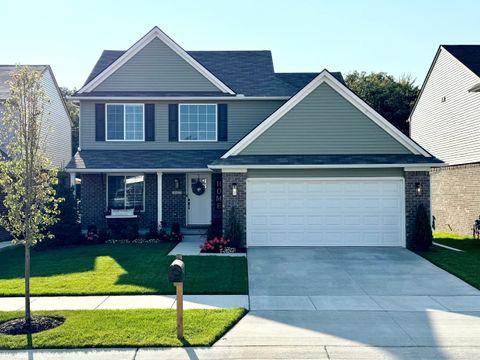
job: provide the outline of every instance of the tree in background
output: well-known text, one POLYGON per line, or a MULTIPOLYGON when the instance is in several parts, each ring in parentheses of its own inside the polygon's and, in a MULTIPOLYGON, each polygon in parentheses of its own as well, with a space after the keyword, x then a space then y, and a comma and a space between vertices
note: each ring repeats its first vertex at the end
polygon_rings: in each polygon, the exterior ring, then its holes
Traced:
POLYGON ((68 99, 68 96, 72 96, 76 91, 76 89, 70 89, 66 87, 60 87, 60 90, 65 101, 70 117, 72 121, 72 155, 76 154, 79 144, 79 106, 72 101, 73 100, 68 99))
POLYGON ((414 104, 419 94, 419 88, 414 83, 414 79, 409 75, 404 75, 396 79, 393 76, 383 72, 375 72, 369 73, 355 71, 346 75, 345 80, 348 87, 364 100, 398 129, 409 136, 409 127, 407 121, 414 104))
POLYGON ((31 332, 32 319, 30 311, 30 248, 45 237, 44 232, 57 221, 59 199, 55 197, 54 185, 58 182, 56 169, 52 167, 50 162, 43 151, 48 136, 43 129, 48 128, 47 117, 45 113, 45 107, 48 101, 41 84, 41 74, 24 66, 16 68, 9 82, 10 94, 5 104, 5 110, 2 120, 2 139, 5 143, 8 154, 8 158, 0 162, 0 186, 5 195, 4 202, 6 213, 0 213, 0 223, 12 236, 15 242, 23 243, 25 251, 25 315, 24 322, 20 324, 27 334, 31 332))

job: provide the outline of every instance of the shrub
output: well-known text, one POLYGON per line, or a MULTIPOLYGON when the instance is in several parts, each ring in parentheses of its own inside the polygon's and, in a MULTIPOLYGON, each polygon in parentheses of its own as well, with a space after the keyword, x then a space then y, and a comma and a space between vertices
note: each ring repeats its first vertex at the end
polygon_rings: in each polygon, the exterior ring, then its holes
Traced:
POLYGON ((228 217, 227 224, 225 232, 225 238, 229 240, 231 246, 237 248, 237 249, 241 247, 243 238, 243 228, 238 219, 235 208, 236 207, 232 207, 229 212, 228 217))
POLYGON ((432 235, 432 231, 428 214, 423 204, 420 204, 417 209, 415 227, 415 236, 414 240, 413 249, 423 251, 428 249, 432 244, 433 239, 432 235))
POLYGON ((171 229, 170 237, 169 241, 174 242, 181 242, 183 239, 183 235, 180 230, 180 225, 178 222, 172 224, 171 229))
POLYGON ((229 245, 230 241, 223 238, 223 237, 219 237, 221 238, 207 239, 201 246, 201 250, 202 252, 211 253, 220 253, 225 248, 229 245))
POLYGON ((85 241, 90 244, 94 244, 99 242, 99 237, 96 225, 89 225, 85 237, 85 241))
POLYGON ((160 237, 160 236, 157 223, 155 221, 151 221, 149 226, 148 231, 145 235, 145 239, 159 239, 160 237))
POLYGON ((79 217, 77 205, 77 201, 74 196, 73 189, 63 185, 57 184, 55 187, 57 198, 63 198, 64 200, 58 204, 59 212, 58 221, 47 229, 54 237, 46 240, 38 244, 42 247, 47 246, 58 246, 79 244, 82 241, 81 226, 79 222, 79 217))
POLYGON ((222 237, 223 235, 222 223, 222 219, 218 218, 216 218, 212 220, 212 224, 207 228, 206 236, 207 240, 222 237))

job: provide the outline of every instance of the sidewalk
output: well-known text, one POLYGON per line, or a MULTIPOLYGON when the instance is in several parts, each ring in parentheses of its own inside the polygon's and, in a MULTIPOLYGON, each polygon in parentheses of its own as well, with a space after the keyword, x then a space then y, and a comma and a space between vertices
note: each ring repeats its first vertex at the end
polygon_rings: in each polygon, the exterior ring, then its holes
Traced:
MULTIPOLYGON (((38 310, 85 310, 108 309, 140 309, 144 308, 167 309, 175 309, 175 296, 171 295, 127 295, 123 296, 67 296, 31 297, 31 307, 33 311, 38 310)), ((207 309, 230 308, 249 308, 248 295, 184 295, 184 309, 207 309)), ((0 300, 0 311, 15 311, 24 309, 24 297, 2 297, 0 300)))
POLYGON ((435 360, 444 360, 448 359, 463 360, 478 359, 480 348, 472 346, 462 347, 382 347, 360 346, 351 347, 345 346, 269 346, 223 347, 215 346, 208 348, 138 348, 116 349, 93 349, 6 351, 0 351, 0 360, 108 360, 112 359, 124 360, 216 360, 235 359, 239 360, 262 359, 288 360, 292 359, 343 360, 410 360, 414 359, 435 360))

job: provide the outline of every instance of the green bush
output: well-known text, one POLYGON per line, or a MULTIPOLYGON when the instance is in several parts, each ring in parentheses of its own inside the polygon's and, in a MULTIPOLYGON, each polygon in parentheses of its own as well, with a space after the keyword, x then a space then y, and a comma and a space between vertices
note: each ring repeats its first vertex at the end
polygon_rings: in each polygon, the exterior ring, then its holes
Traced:
POLYGON ((424 251, 431 247, 433 240, 432 231, 429 217, 428 213, 423 204, 420 204, 417 209, 415 227, 415 234, 413 248, 415 250, 424 251))
POLYGON ((243 241, 243 228, 241 224, 238 219, 237 212, 234 206, 228 211, 227 223, 225 231, 225 239, 230 240, 229 245, 238 249, 238 248, 242 247, 243 241))
POLYGON ((40 243, 40 246, 58 246, 79 244, 82 241, 81 226, 79 222, 79 217, 77 205, 77 201, 74 196, 73 189, 60 184, 58 184, 55 189, 57 198, 62 198, 65 200, 59 203, 59 209, 60 213, 58 217, 58 221, 53 225, 49 227, 48 231, 55 236, 53 239, 47 239, 40 243))

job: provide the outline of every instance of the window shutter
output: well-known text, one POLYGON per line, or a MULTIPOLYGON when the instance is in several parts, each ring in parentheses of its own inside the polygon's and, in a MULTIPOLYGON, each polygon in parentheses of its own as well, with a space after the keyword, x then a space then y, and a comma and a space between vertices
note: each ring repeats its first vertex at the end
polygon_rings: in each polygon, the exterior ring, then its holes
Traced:
POLYGON ((145 141, 155 141, 155 104, 146 104, 144 105, 145 109, 145 141))
POLYGON ((178 104, 169 104, 169 141, 178 141, 178 104))
POLYGON ((228 127, 227 104, 218 104, 217 107, 217 137, 218 141, 227 141, 228 139, 228 127))
POLYGON ((105 105, 106 104, 103 103, 99 104, 95 104, 95 140, 98 141, 105 141, 105 105))

